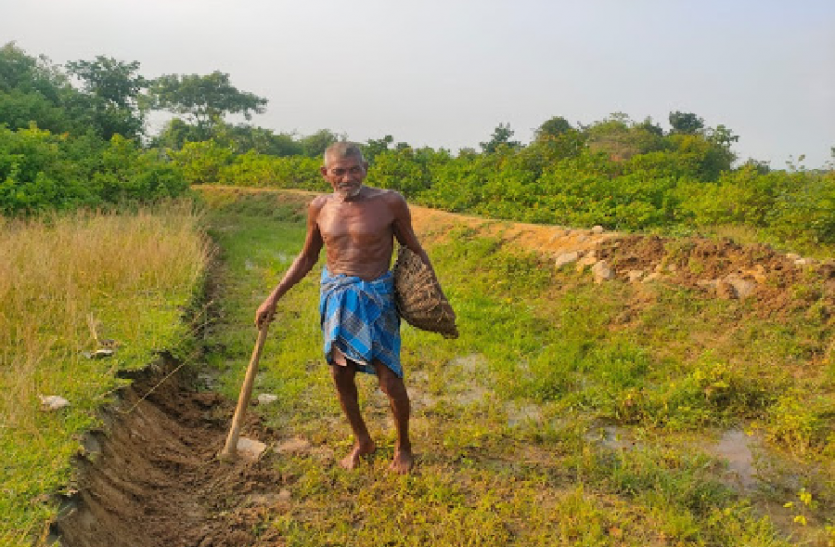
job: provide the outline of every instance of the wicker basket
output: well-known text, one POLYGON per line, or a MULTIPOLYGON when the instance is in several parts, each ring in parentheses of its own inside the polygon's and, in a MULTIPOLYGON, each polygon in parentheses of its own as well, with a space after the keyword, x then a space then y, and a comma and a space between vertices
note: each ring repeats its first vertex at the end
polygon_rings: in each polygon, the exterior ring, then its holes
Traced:
POLYGON ((400 246, 394 267, 395 301, 399 314, 407 323, 419 329, 442 334, 446 338, 457 338, 459 334, 455 324, 456 316, 448 301, 444 295, 436 278, 428 266, 424 264, 420 257, 406 247, 400 246))

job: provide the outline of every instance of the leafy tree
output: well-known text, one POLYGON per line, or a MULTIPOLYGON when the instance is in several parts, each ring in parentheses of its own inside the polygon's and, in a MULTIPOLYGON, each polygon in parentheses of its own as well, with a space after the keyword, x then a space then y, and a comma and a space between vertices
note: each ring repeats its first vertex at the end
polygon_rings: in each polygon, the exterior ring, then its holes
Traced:
POLYGON ((391 135, 386 135, 381 139, 369 139, 363 148, 363 154, 365 158, 369 163, 373 163, 375 157, 389 150, 388 146, 395 141, 391 135))
POLYGON ((584 129, 588 138, 589 146, 592 151, 605 153, 609 158, 618 161, 628 160, 634 156, 660 150, 665 147, 663 136, 663 131, 648 118, 638 125, 630 119, 628 115, 617 112, 603 120, 592 124, 584 129))
POLYGON ((261 154, 283 157, 303 154, 304 150, 302 143, 297 140, 295 135, 286 133, 276 133, 269 129, 247 124, 237 124, 235 125, 224 125, 223 130, 218 132, 218 139, 222 142, 227 139, 236 153, 241 154, 251 151, 261 154))
POLYGON ((207 75, 182 75, 174 74, 164 75, 152 81, 149 87, 149 100, 153 108, 168 110, 185 117, 186 121, 197 128, 198 140, 205 140, 214 136, 214 131, 227 114, 242 114, 248 121, 254 113, 263 113, 268 100, 252 93, 240 90, 231 84, 229 74, 216 71, 207 75))
POLYGON ((509 122, 508 124, 500 123, 494 130, 490 140, 486 142, 481 142, 480 145, 484 153, 490 154, 496 152, 500 146, 506 146, 512 149, 516 149, 521 147, 521 143, 518 141, 511 141, 510 139, 515 133, 510 127, 509 122))
POLYGON ((564 118, 560 116, 555 116, 544 122, 535 132, 535 140, 541 140, 549 138, 556 138, 570 130, 573 129, 570 123, 564 118))
POLYGON ((116 133, 128 138, 135 138, 143 135, 144 125, 144 113, 139 104, 140 93, 147 85, 147 80, 137 72, 141 64, 137 61, 123 62, 106 56, 98 56, 92 61, 83 60, 68 62, 66 66, 69 72, 81 81, 83 91, 89 96, 92 109, 90 113, 91 123, 99 135, 108 140, 116 133))
POLYGON ((686 113, 678 111, 669 113, 669 122, 672 128, 672 132, 680 134, 699 134, 704 128, 704 120, 693 113, 686 113))
POLYGON ((345 141, 348 137, 335 133, 328 129, 322 129, 310 135, 304 137, 300 140, 305 156, 313 158, 321 158, 329 145, 338 141, 345 141))
POLYGON ((85 124, 82 114, 84 109, 71 109, 70 105, 81 106, 82 99, 63 73, 44 56, 36 58, 28 55, 11 41, 0 49, 0 124, 5 124, 11 129, 27 128, 33 123, 39 127, 57 133, 70 132, 82 132, 85 124))

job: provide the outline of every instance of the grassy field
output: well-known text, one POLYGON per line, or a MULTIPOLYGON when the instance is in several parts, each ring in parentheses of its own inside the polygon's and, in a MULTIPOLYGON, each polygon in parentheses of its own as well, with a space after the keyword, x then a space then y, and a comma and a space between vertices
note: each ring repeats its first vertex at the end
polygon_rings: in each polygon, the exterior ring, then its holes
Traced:
MULTIPOLYGON (((387 471, 395 440, 385 399, 372 376, 359 377, 362 406, 379 451, 351 473, 335 465, 353 443, 322 356, 318 316, 318 267, 282 300, 265 349, 255 394, 277 394, 276 403, 256 407, 272 449, 265 461, 275 465, 280 481, 270 486, 284 502, 255 507, 257 533, 278 532, 288 545, 835 545, 835 352, 832 320, 824 298, 826 280, 810 277, 790 289, 800 305, 776 317, 759 313, 750 301, 714 299, 687 288, 665 284, 592 283, 591 276, 553 268, 551 261, 499 238, 495 225, 471 221, 455 228, 428 225, 419 234, 458 313, 461 338, 451 341, 403 325, 403 361, 413 408, 412 433, 418 461, 413 474, 403 477, 387 471)), ((0 545, 27 545, 56 513, 51 493, 72 490, 71 457, 80 450, 80 433, 98 425, 100 410, 124 383, 118 372, 148 366, 157 350, 178 349, 189 365, 190 325, 180 320, 201 285, 208 250, 199 228, 207 226, 221 253, 212 279, 212 315, 203 326, 200 374, 231 400, 237 395, 255 337, 253 312, 302 247, 306 194, 205 187, 201 192, 208 206, 202 219, 185 206, 124 216, 80 216, 1 226, 0 260, 0 448, 6 457, 0 477, 0 545), (57 412, 39 411, 39 395, 64 395, 72 405, 57 412), (114 357, 88 360, 82 352, 115 345, 114 357)))
MULTIPOLYGON (((352 443, 321 354, 317 312, 318 268, 281 301, 262 362, 255 392, 277 394, 278 402, 257 411, 275 431, 279 466, 293 503, 283 509, 264 511, 261 529, 278 529, 291 545, 835 545, 835 449, 833 396, 835 377, 831 321, 819 312, 800 311, 777 320, 759 316, 744 302, 707 298, 690 290, 664 285, 594 284, 589 276, 552 269, 550 262, 469 227, 420 234, 458 315, 461 337, 453 342, 403 326, 403 359, 413 407, 412 431, 418 458, 415 473, 403 478, 386 471, 395 443, 386 401, 370 376, 360 378, 361 401, 379 452, 354 473, 334 465, 352 443), (752 461, 739 467, 724 446, 735 443, 753 447, 752 461)), ((209 334, 210 363, 218 370, 225 395, 236 396, 253 341, 252 313, 291 262, 303 239, 301 196, 204 189, 212 208, 210 224, 223 253, 221 315, 209 334)))
POLYGON ((52 494, 72 491, 71 457, 81 450, 80 434, 99 424, 101 407, 114 400, 114 391, 126 383, 117 373, 147 366, 159 350, 186 350, 181 341, 189 339, 189 325, 180 320, 201 289, 208 248, 199 228, 199 218, 188 203, 123 215, 80 214, 28 222, 0 221, 0 452, 3 456, 0 477, 0 545, 27 545, 45 533, 45 526, 57 510, 52 494), (53 412, 41 410, 40 396, 63 396, 71 405, 53 412), (89 359, 83 354, 111 348, 115 353, 109 358, 89 359))

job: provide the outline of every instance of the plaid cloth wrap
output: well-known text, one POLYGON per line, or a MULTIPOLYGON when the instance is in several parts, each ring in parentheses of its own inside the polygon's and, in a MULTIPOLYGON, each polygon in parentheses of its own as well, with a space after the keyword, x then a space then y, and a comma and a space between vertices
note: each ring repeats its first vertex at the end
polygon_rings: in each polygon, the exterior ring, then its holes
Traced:
POLYGON ((358 277, 341 274, 332 277, 325 266, 322 272, 320 291, 320 315, 324 341, 324 353, 329 363, 333 364, 332 351, 334 346, 357 365, 357 370, 368 373, 375 374, 371 361, 376 358, 402 379, 403 374, 400 362, 400 319, 394 303, 394 293, 393 274, 389 271, 373 281, 365 281, 358 277))

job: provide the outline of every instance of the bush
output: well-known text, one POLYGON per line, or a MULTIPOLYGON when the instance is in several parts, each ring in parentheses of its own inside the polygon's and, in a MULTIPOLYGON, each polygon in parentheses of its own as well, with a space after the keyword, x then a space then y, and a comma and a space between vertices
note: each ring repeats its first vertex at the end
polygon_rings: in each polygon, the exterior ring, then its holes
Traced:
POLYGON ((29 214, 50 209, 67 209, 81 207, 94 207, 125 202, 150 202, 161 198, 179 196, 188 191, 188 184, 177 167, 162 159, 153 151, 144 151, 133 142, 117 135, 107 142, 91 136, 76 138, 55 135, 35 127, 13 131, 0 127, 0 213, 7 215, 29 214))

